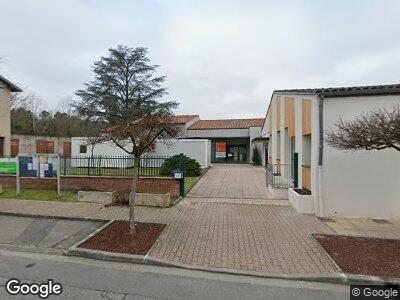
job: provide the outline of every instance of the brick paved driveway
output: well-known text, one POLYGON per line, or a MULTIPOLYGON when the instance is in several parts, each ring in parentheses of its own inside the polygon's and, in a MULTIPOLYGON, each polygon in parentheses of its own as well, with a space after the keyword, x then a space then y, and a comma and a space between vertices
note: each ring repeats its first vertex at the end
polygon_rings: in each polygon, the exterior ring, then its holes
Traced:
POLYGON ((261 167, 254 167, 250 165, 240 165, 214 164, 210 170, 205 174, 191 191, 189 192, 188 197, 201 198, 223 198, 246 199, 271 199, 272 196, 266 187, 265 180, 265 170, 261 167))
MULTIPOLYGON (((195 265, 270 272, 295 273, 308 273, 317 274, 338 272, 311 237, 310 233, 330 233, 334 231, 312 216, 296 214, 294 210, 284 202, 267 202, 270 204, 236 203, 217 201, 206 199, 186 198, 177 205, 171 208, 160 208, 136 207, 137 221, 164 223, 168 225, 156 243, 150 254, 155 257, 195 265)), ((74 216, 107 219, 128 219, 128 207, 110 207, 106 208, 98 204, 80 203, 63 203, 42 201, 6 200, 0 200, 0 212, 13 212, 62 216, 74 216)))

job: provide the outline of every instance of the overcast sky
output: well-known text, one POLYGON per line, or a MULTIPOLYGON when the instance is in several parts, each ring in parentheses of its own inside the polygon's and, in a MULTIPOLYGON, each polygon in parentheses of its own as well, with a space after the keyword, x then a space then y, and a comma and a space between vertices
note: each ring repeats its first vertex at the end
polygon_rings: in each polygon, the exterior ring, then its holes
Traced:
POLYGON ((93 76, 91 69, 93 61, 106 54, 108 48, 122 43, 131 47, 143 46, 149 48, 149 56, 152 63, 161 65, 160 72, 167 75, 168 98, 180 102, 177 114, 198 114, 203 118, 243 118, 264 116, 273 89, 400 83, 400 0, 270 1, 264 0, 256 1, 212 0, 190 1, 166 0, 121 1, 77 0, 60 1, 48 0, 0 0, 0 57, 4 58, 0 68, 0 73, 25 89, 39 96, 52 108, 64 97, 71 95, 93 76))

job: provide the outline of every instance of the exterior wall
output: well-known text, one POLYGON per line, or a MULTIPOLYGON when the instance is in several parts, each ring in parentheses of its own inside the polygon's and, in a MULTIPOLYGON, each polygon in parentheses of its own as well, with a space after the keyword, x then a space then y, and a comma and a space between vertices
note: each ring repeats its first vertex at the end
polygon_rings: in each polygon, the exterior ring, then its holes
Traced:
MULTIPOLYGON (((390 149, 380 150, 348 152, 334 149, 325 143, 323 155, 323 184, 322 189, 323 213, 327 216, 356 217, 385 218, 400 218, 400 152, 390 149)), ((400 102, 400 95, 393 95, 389 96, 373 96, 338 98, 328 98, 324 100, 324 130, 331 129, 340 116, 345 120, 352 120, 363 113, 385 107, 389 109, 400 102)))
MULTIPOLYGON (((304 163, 310 166, 311 180, 313 187, 311 191, 313 195, 317 195, 317 188, 318 142, 318 98, 314 95, 287 95, 282 94, 278 95, 273 95, 269 109, 269 114, 271 114, 271 122, 267 119, 263 129, 263 136, 269 135, 270 139, 268 143, 268 154, 271 158, 271 164, 283 164, 292 165, 292 143, 291 139, 293 136, 294 142, 294 152, 298 153, 299 164, 298 167, 298 186, 302 188, 302 164, 304 163), (308 99, 311 104, 311 118, 312 134, 309 153, 307 160, 303 156, 303 147, 302 116, 302 105, 303 99, 308 99), (280 103, 278 108, 278 101, 280 103)), ((282 167, 282 171, 286 169, 282 167)), ((290 171, 289 167, 286 171, 290 171)))
POLYGON ((71 142, 71 138, 59 137, 34 136, 24 135, 16 135, 14 134, 10 136, 13 139, 18 139, 19 143, 19 153, 22 154, 28 154, 35 153, 37 152, 36 145, 37 140, 41 140, 50 141, 54 142, 54 153, 57 154, 63 155, 64 153, 64 142, 71 142))
POLYGON ((154 152, 150 153, 149 155, 155 154, 165 156, 172 156, 177 154, 182 153, 198 161, 202 168, 207 168, 209 165, 209 158, 208 145, 210 141, 205 139, 183 139, 181 140, 177 140, 169 144, 157 143, 156 144, 154 152))
POLYGON ((248 128, 244 128, 242 129, 208 129, 192 130, 194 129, 187 130, 187 137, 190 138, 230 138, 249 137, 249 130, 248 128))
POLYGON ((0 137, 4 137, 4 142, 3 151, 5 156, 11 155, 11 125, 10 106, 10 102, 11 96, 10 91, 4 83, 0 80, 0 137))
MULTIPOLYGON (((205 139, 182 139, 178 140, 172 140, 165 144, 160 142, 156 142, 154 151, 146 154, 150 156, 154 155, 157 156, 171 156, 182 153, 198 161, 202 168, 207 168, 209 165, 210 157, 209 145, 209 141, 205 139)), ((128 154, 123 150, 115 145, 111 142, 97 144, 93 146, 88 145, 87 148, 87 153, 80 153, 80 145, 86 145, 87 143, 87 138, 72 138, 72 156, 76 157, 93 155, 98 156, 102 155, 105 156, 127 156, 128 154)))
MULTIPOLYGON (((61 190, 85 190, 94 191, 116 191, 122 193, 129 193, 131 188, 132 178, 126 177, 103 177, 89 176, 85 177, 79 176, 69 176, 67 177, 61 176, 61 190)), ((179 180, 171 178, 159 177, 152 178, 141 178, 139 182, 138 189, 138 193, 148 193, 161 194, 170 193, 171 196, 179 196, 180 190, 179 180)), ((48 189, 57 190, 57 179, 21 178, 21 188, 48 189)), ((16 184, 16 180, 15 176, 8 176, 0 175, 0 185, 11 188, 15 188, 16 184)))

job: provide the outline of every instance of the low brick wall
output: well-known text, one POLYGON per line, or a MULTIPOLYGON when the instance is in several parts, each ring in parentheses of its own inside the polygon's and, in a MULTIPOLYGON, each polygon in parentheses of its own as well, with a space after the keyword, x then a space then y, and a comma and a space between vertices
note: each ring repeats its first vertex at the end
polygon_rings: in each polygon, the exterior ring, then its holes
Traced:
MULTIPOLYGON (((128 177, 89 176, 61 176, 61 189, 66 190, 78 190, 115 191, 125 193, 130 191, 132 179, 128 177)), ((179 180, 173 178, 163 177, 144 177, 139 180, 138 192, 141 193, 166 194, 168 193, 172 196, 179 196, 179 180)), ((57 183, 56 179, 21 178, 21 188, 57 189, 57 183)), ((15 187, 16 183, 15 176, 4 175, 0 175, 0 184, 4 187, 15 187)))
MULTIPOLYGON (((54 179, 47 179, 25 178, 21 178, 21 186, 25 188, 29 188, 48 189, 52 189, 56 190, 57 188, 57 181, 54 179)), ((11 175, 0 175, 0 184, 4 187, 15 188, 16 186, 16 177, 11 175)))

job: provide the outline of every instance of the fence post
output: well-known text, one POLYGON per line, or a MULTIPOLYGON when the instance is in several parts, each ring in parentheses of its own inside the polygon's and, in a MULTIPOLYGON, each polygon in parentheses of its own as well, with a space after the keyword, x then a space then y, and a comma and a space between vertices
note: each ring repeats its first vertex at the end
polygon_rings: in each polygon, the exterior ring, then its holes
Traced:
POLYGON ((101 176, 101 160, 102 156, 100 155, 98 159, 98 166, 99 172, 99 176, 101 176))
POLYGON ((293 153, 293 170, 294 184, 294 188, 298 188, 298 153, 294 152, 296 153, 293 153))
POLYGON ((67 165, 66 167, 67 161, 67 160, 66 156, 63 156, 64 166, 63 165, 64 169, 63 167, 64 171, 63 173, 65 174, 63 175, 66 175, 66 171, 67 165))
POLYGON ((185 182, 184 165, 184 158, 183 153, 180 153, 180 170, 181 174, 180 187, 180 196, 182 196, 183 197, 185 193, 185 182))

